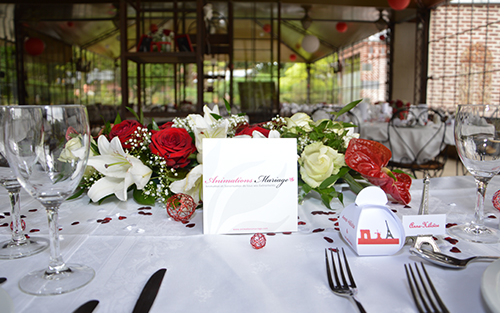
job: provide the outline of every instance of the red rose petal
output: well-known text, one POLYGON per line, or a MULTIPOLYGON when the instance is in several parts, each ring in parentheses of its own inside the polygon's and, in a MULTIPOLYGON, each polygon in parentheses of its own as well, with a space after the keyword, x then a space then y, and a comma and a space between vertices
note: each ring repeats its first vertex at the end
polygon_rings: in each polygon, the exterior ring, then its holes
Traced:
POLYGON ((450 243, 454 245, 458 243, 458 240, 450 237, 445 237, 444 239, 450 243))
POLYGON ((461 250, 456 247, 452 247, 450 250, 450 252, 457 253, 461 253, 461 250))

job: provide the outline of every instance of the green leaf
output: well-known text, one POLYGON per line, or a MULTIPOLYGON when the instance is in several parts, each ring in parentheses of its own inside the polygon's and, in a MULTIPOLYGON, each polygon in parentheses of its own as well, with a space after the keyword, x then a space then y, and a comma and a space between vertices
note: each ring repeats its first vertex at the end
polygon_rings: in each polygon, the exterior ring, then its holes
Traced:
POLYGON ((126 107, 128 111, 129 111, 133 114, 137 121, 142 124, 142 121, 137 114, 133 109, 134 108, 126 107))
POLYGON ((109 194, 111 195, 108 195, 98 200, 97 202, 99 205, 103 203, 102 202, 106 199, 114 196, 114 194, 109 194))
POLYGON ((321 198, 323 203, 328 209, 332 209, 330 205, 330 201, 331 202, 333 198, 334 197, 329 194, 321 194, 321 198))
POLYGON ((221 116, 214 113, 211 113, 212 117, 213 117, 217 120, 220 120, 222 117, 221 116))
POLYGON ((320 184, 319 188, 322 189, 328 188, 331 185, 335 183, 338 179, 343 177, 350 169, 349 168, 344 166, 345 167, 342 167, 336 175, 333 175, 327 178, 320 184))
POLYGON ((358 104, 363 100, 361 99, 359 100, 357 100, 350 103, 345 106, 340 110, 337 112, 332 113, 337 117, 349 111, 355 107, 358 104))
POLYGON ((231 107, 228 101, 224 98, 223 101, 224 99, 225 106, 228 114, 231 115, 231 107))
POLYGON ((67 200, 71 200, 75 199, 79 197, 84 193, 85 189, 81 188, 79 189, 71 196, 67 198, 67 200))
POLYGON ((366 186, 364 186, 358 182, 352 177, 350 173, 346 173, 343 177, 343 179, 347 182, 350 187, 351 191, 352 191, 356 194, 357 194, 366 186))
POLYGON ((156 200, 155 197, 147 195, 144 194, 144 190, 139 190, 135 188, 134 189, 133 194, 134 200, 138 203, 142 205, 154 205, 156 200))
POLYGON ((391 171, 395 173, 405 174, 409 176, 414 179, 416 179, 415 175, 414 177, 413 174, 405 172, 405 171, 399 169, 395 169, 391 171))
POLYGON ((118 113, 115 119, 114 124, 115 125, 116 125, 122 122, 122 120, 119 114, 118 113))
POLYGON ((151 126, 151 130, 159 131, 157 130, 159 130, 159 126, 157 124, 154 120, 155 119, 152 119, 151 126))

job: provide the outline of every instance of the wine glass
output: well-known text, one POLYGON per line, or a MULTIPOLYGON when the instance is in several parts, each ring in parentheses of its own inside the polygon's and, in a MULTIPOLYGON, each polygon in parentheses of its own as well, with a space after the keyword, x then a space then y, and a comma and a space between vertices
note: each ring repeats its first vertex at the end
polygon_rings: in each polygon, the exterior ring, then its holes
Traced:
POLYGON ((19 285, 20 289, 27 293, 35 295, 49 295, 65 293, 84 286, 92 280, 95 274, 94 270, 88 266, 77 264, 66 264, 61 256, 59 242, 58 211, 61 203, 71 195, 79 184, 86 166, 90 147, 90 133, 86 108, 80 105, 65 105, 31 106, 22 105, 9 107, 4 122, 4 140, 7 159, 23 188, 44 206, 48 217, 50 246, 50 261, 47 268, 29 273, 20 280, 19 285))
MULTIPOLYGON (((48 248, 49 244, 48 239, 33 237, 27 238, 24 233, 21 217, 20 202, 20 194, 21 186, 12 170, 8 167, 3 167, 0 171, 0 184, 6 188, 9 196, 11 207, 11 240, 0 242, 0 259, 15 259, 30 256, 38 253, 48 248)), ((0 109, 0 125, 3 125, 3 121, 4 113, 7 108, 3 105, 0 109)), ((4 145, 3 144, 3 136, 0 136, 0 154, 5 157, 4 145)))
POLYGON ((447 230, 452 234, 458 237, 469 241, 483 243, 497 243, 500 239, 500 235, 499 230, 488 227, 484 225, 484 207, 485 195, 488 182, 496 175, 500 172, 500 105, 458 105, 455 116, 455 141, 458 153, 463 164, 475 179, 477 188, 477 197, 474 220, 469 223, 464 224, 453 227, 447 230))

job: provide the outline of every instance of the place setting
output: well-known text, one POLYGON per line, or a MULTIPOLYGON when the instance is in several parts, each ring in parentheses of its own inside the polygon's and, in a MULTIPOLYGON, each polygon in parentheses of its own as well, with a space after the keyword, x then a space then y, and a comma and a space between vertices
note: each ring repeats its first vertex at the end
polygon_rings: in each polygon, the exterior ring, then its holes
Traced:
MULTIPOLYGON (((51 245, 45 252, 0 262, 14 274, 5 273, 6 300, 20 311, 39 306, 48 312, 59 306, 70 312, 103 312, 107 311, 156 312, 186 308, 180 295, 191 291, 190 311, 197 312, 209 307, 222 313, 241 309, 264 310, 277 300, 287 299, 277 310, 282 312, 335 306, 343 310, 378 311, 383 307, 377 300, 385 296, 393 307, 422 312, 434 306, 442 312, 464 311, 479 306, 495 311, 498 305, 495 295, 499 283, 493 279, 499 271, 498 230, 484 224, 484 215, 496 216, 492 195, 500 186, 497 181, 496 138, 478 133, 466 123, 476 120, 494 121, 494 106, 476 110, 458 109, 455 130, 460 157, 473 177, 426 178, 419 182, 403 172, 386 169, 392 152, 381 143, 359 138, 349 130, 354 124, 329 120, 313 121, 305 112, 286 118, 277 118, 259 126, 250 125, 238 116, 223 117, 217 107, 205 109, 205 114, 178 118, 170 124, 144 126, 142 119, 117 121, 96 138, 90 136, 84 107, 76 105, 61 106, 10 106, 5 108, 2 121, 5 155, 23 190, 20 194, 33 196, 47 212, 48 224, 23 216, 30 229, 38 228, 37 237, 48 235, 51 245), (479 298, 464 304, 459 298, 476 290, 479 298), (463 226, 459 222, 470 217, 476 203, 476 220, 463 226), (40 270, 40 265, 48 256, 50 266, 40 270), (263 300, 258 302, 250 301, 246 293, 263 300), (463 280, 471 281, 467 286, 456 283, 463 280), (461 192, 457 195, 452 186, 459 186, 461 192)), ((342 115, 360 102, 353 102, 334 114, 342 115)))

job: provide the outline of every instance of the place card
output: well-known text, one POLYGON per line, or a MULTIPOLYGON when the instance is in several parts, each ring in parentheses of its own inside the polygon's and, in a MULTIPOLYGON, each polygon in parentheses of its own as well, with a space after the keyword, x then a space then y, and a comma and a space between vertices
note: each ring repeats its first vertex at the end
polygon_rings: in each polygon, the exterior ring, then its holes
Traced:
POLYGON ((428 214, 424 215, 404 215, 402 221, 406 236, 427 235, 442 235, 446 234, 445 226, 446 224, 446 214, 428 214))
POLYGON ((224 234, 297 231, 298 200, 297 183, 297 144, 295 138, 232 138, 228 139, 206 138, 203 142, 203 216, 204 234, 224 234))

